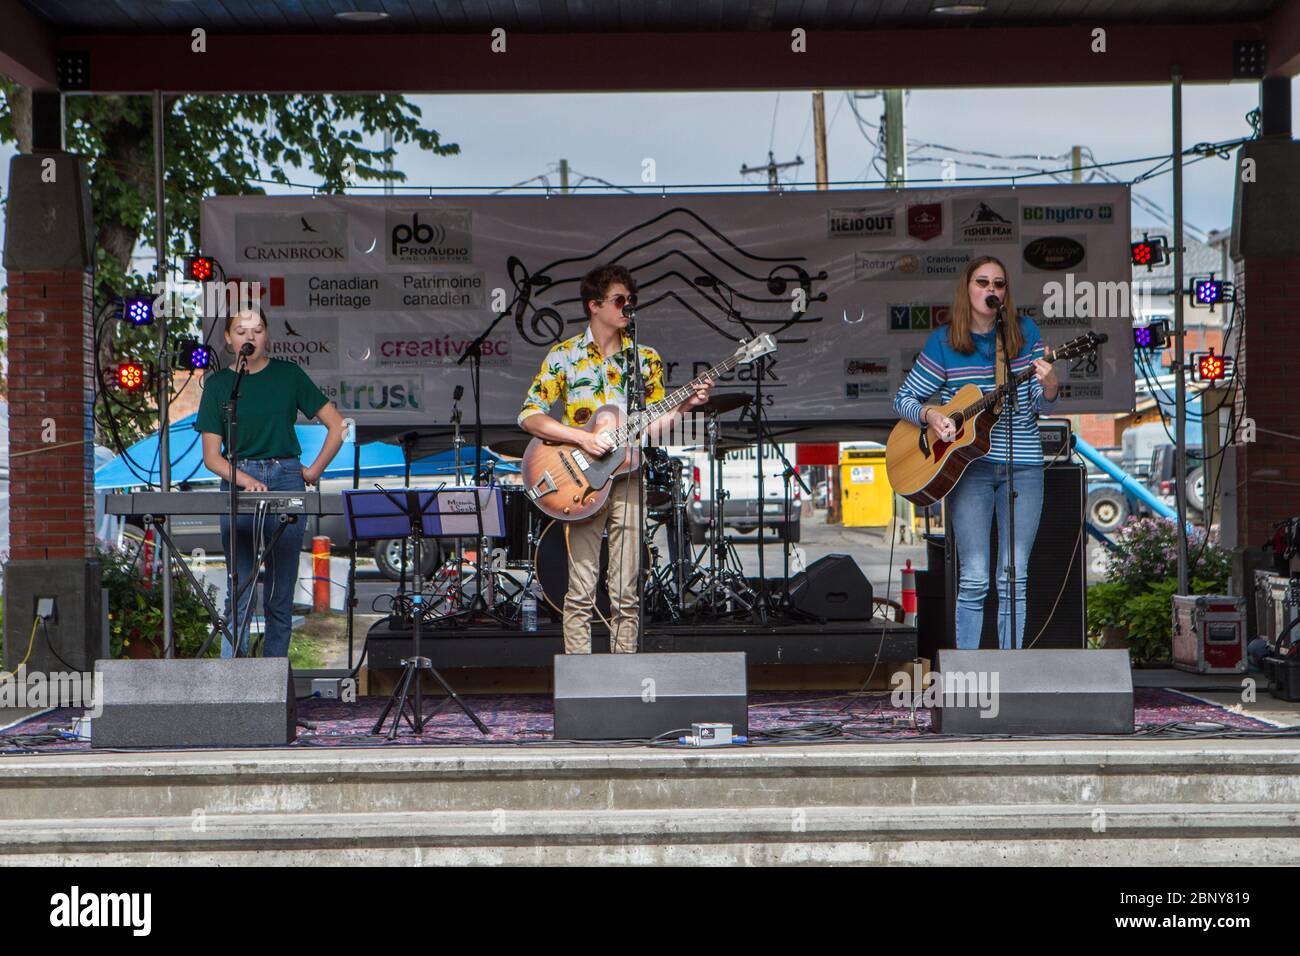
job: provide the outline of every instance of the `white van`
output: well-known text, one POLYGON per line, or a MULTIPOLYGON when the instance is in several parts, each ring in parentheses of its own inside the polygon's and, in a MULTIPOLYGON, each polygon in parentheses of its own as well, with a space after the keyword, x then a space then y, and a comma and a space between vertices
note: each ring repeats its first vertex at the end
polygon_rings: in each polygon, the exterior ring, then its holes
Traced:
MULTIPOLYGON (((741 534, 754 533, 758 527, 758 463, 756 446, 751 445, 726 452, 720 464, 723 494, 722 521, 724 529, 741 534)), ((786 500, 783 474, 785 466, 773 447, 765 445, 763 451, 763 490, 765 506, 763 512, 765 533, 778 534, 792 542, 800 541, 800 517, 802 506, 802 491, 794 478, 790 477, 790 499, 786 500)), ((706 544, 713 514, 708 453, 696 446, 684 449, 674 449, 674 454, 688 462, 688 476, 692 485, 688 511, 692 544, 706 544)), ((779 447, 793 466, 796 455, 796 444, 784 444, 779 447)))

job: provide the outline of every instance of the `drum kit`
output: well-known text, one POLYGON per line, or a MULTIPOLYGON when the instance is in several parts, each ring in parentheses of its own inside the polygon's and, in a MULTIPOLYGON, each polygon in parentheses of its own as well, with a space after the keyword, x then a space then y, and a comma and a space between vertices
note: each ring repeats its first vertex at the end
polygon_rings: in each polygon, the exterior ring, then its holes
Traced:
MULTIPOLYGON (((703 547, 692 547, 688 507, 695 495, 695 472, 686 461, 659 447, 644 448, 641 474, 644 491, 642 554, 642 594, 647 622, 716 621, 751 611, 760 597, 746 580, 739 554, 727 536, 719 510, 726 497, 721 461, 727 452, 741 447, 720 442, 717 417, 751 403, 752 395, 731 393, 717 396, 697 410, 705 415, 705 449, 708 459, 709 512, 708 533, 703 547)), ((532 504, 524 489, 489 471, 487 486, 500 489, 505 517, 504 538, 481 540, 482 557, 465 551, 451 556, 431 574, 423 621, 436 626, 441 621, 464 620, 467 607, 487 607, 492 618, 522 626, 524 601, 531 595, 550 609, 552 620, 559 621, 568 587, 569 561, 563 522, 551 519, 532 504)), ((611 609, 606 583, 608 540, 602 542, 600 580, 595 607, 607 619, 611 609)), ((520 457, 529 440, 519 439, 495 443, 492 450, 506 457, 520 457)))

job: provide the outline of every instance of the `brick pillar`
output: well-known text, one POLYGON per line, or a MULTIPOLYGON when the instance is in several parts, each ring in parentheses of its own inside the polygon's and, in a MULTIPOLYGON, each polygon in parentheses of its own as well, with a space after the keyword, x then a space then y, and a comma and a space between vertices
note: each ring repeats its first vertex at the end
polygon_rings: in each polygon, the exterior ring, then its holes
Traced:
POLYGON ((100 566, 96 556, 93 522, 93 372, 90 202, 84 167, 79 158, 59 151, 17 155, 11 160, 4 256, 8 282, 10 513, 10 556, 4 567, 5 614, 4 668, 12 671, 25 657, 28 674, 91 670, 96 658, 107 656, 102 615, 100 566), (32 628, 39 598, 53 598, 56 617, 44 627, 32 628))
POLYGON ((11 559, 20 561, 81 560, 95 558, 93 518, 93 389, 92 290, 89 273, 18 272, 9 274, 9 360, 11 496, 11 559))
POLYGON ((1300 256, 1280 257, 1250 257, 1236 260, 1235 278, 1240 336, 1236 337, 1236 371, 1245 387, 1237 389, 1236 417, 1250 416, 1257 426, 1256 441, 1236 446, 1238 544, 1244 549, 1256 551, 1271 536, 1273 523, 1300 514, 1300 441, 1282 435, 1300 436, 1300 404, 1295 401, 1297 356, 1295 309, 1300 297, 1300 256))

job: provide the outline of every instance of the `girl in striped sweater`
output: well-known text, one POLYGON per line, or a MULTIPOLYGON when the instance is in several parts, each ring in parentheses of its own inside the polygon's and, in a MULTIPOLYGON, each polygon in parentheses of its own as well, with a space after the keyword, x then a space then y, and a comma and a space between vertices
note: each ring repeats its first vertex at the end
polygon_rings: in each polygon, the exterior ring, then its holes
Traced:
POLYGON ((1038 527, 1043 501, 1043 457, 1037 422, 1040 412, 1050 412, 1059 396, 1059 385, 1037 326, 1030 318, 1017 316, 1005 267, 996 257, 975 257, 964 269, 957 288, 948 325, 934 331, 895 396, 892 406, 898 415, 924 428, 931 425, 943 440, 952 440, 956 431, 953 421, 928 401, 947 404, 961 387, 973 382, 986 392, 995 388, 996 312, 985 303, 990 293, 1001 300, 1006 318, 1012 375, 1033 365, 1035 375, 1018 388, 1019 411, 1013 413, 1004 401, 1001 416, 991 432, 991 452, 970 464, 945 500, 947 523, 960 554, 961 565, 956 614, 956 647, 973 649, 980 647, 984 605, 989 579, 991 520, 996 507, 999 531, 997 590, 999 598, 998 634, 1001 649, 1023 646, 1028 562, 1038 527), (1016 496, 1015 540, 1017 633, 1012 645, 1006 575, 1008 540, 1006 481, 1013 467, 1016 496))

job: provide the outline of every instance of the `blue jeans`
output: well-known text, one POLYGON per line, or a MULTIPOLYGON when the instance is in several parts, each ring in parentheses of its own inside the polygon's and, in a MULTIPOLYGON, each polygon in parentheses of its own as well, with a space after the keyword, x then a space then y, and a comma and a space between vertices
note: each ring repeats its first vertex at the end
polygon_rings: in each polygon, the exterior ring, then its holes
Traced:
MULTIPOLYGON (((984 617, 984 604, 990 576, 989 556, 992 518, 996 507, 999 547, 996 581, 999 604, 998 623, 999 648, 1010 649, 1010 603, 1008 599, 1006 569, 1008 562, 1007 484, 1010 465, 979 458, 967 467, 959 482, 946 498, 947 517, 960 557, 960 574, 956 612, 956 646, 960 649, 976 649, 980 646, 984 617)), ((1029 558, 1039 525, 1043 501, 1043 468, 1041 464, 1015 464, 1014 480, 1016 495, 1015 526, 1015 593, 1017 625, 1014 647, 1023 647, 1029 558)))
MULTIPOLYGON (((298 520, 288 525, 273 549, 264 558, 263 607, 265 622, 262 656, 267 657, 287 657, 290 643, 293 597, 298 575, 299 557, 305 529, 304 516, 299 515, 298 520)), ((253 571, 254 554, 255 516, 242 513, 238 518, 237 533, 238 558, 237 567, 242 598, 241 603, 242 635, 240 639, 241 656, 247 655, 253 603, 257 585, 248 583, 253 571)), ((305 491, 300 459, 290 458, 238 461, 239 470, 263 483, 271 491, 305 491)), ((271 514, 263 520, 257 544, 264 547, 279 526, 279 516, 271 514)), ((230 521, 226 514, 220 520, 223 550, 230 568, 230 521)), ((228 580, 226 610, 227 620, 233 629, 231 590, 228 580)), ((233 657, 233 645, 222 635, 222 658, 233 657)), ((221 490, 228 491, 229 483, 221 481, 221 490)))

